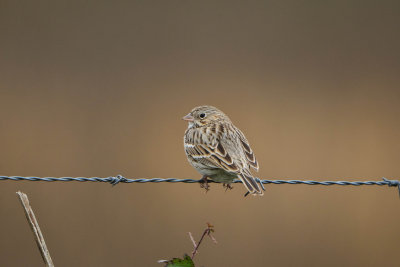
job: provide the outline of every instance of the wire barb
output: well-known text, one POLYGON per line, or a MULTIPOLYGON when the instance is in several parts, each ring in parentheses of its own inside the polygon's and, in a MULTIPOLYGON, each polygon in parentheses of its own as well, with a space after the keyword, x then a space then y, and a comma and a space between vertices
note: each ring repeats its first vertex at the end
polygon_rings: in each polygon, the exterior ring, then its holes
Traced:
POLYGON ((385 178, 385 177, 381 178, 386 182, 388 183, 386 184, 390 187, 396 187, 397 185, 398 189, 399 197, 400 199, 400 181, 396 180, 391 180, 385 178))
POLYGON ((110 182, 112 186, 114 186, 121 182, 126 182, 127 179, 121 175, 118 175, 114 177, 112 176, 108 177, 109 181, 110 182))

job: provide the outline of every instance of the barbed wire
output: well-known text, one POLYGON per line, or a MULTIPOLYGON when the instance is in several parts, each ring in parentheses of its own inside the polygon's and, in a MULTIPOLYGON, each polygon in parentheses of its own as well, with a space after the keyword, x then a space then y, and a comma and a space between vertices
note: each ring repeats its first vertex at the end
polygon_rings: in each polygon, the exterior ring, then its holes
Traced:
MULTIPOLYGON (((89 178, 85 177, 34 177, 12 176, 0 176, 0 180, 25 181, 33 181, 56 182, 58 181, 63 182, 69 182, 73 181, 78 182, 104 182, 112 184, 114 186, 120 183, 159 183, 163 182, 172 183, 199 183, 203 180, 170 178, 148 178, 129 179, 119 175, 115 176, 111 176, 106 178, 92 177, 89 178)), ((376 185, 381 186, 398 187, 399 195, 400 198, 400 180, 390 180, 383 177, 381 181, 355 181, 351 182, 347 181, 324 181, 302 180, 263 180, 256 178, 260 184, 291 184, 320 185, 329 186, 333 185, 350 186, 376 185)), ((239 180, 235 180, 231 183, 243 183, 239 180)), ((208 183, 219 183, 211 180, 208 183)))

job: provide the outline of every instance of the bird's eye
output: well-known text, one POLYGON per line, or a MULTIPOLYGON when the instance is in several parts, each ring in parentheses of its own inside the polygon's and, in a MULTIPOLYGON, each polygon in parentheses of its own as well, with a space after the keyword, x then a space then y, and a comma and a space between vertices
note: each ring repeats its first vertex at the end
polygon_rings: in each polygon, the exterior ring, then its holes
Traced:
POLYGON ((204 113, 202 113, 198 116, 203 119, 204 117, 205 119, 206 114, 204 113))

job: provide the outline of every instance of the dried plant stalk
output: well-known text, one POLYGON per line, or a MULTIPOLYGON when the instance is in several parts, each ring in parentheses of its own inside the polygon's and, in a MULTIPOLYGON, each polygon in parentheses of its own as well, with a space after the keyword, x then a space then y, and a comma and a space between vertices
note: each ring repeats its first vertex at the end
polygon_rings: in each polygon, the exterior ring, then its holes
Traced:
POLYGON ((22 204, 25 212, 26 217, 28 221, 32 231, 34 233, 35 239, 36 242, 43 259, 47 267, 54 267, 49 251, 47 247, 43 236, 36 218, 32 209, 30 205, 29 200, 26 194, 22 192, 18 191, 17 193, 22 204))

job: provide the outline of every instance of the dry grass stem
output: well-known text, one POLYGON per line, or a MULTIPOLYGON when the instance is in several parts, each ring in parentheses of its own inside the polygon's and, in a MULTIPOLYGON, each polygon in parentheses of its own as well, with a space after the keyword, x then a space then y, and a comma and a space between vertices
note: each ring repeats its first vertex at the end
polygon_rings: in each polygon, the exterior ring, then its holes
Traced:
POLYGON ((43 236, 36 218, 32 209, 30 205, 29 200, 26 194, 22 192, 18 191, 17 193, 22 204, 25 212, 26 217, 28 221, 32 231, 34 233, 35 239, 36 242, 46 266, 50 267, 54 267, 49 251, 47 247, 43 236))

